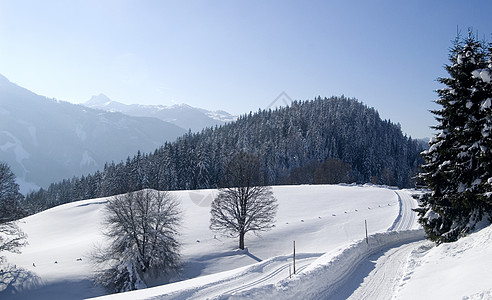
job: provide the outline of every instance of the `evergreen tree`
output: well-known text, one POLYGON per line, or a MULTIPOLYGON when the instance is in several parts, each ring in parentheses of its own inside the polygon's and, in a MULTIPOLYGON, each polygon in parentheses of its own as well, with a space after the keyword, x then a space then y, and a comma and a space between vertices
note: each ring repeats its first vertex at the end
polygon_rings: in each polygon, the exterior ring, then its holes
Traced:
POLYGON ((419 219, 430 239, 439 243, 453 241, 470 231, 485 215, 489 213, 492 207, 485 190, 490 177, 490 166, 491 154, 489 129, 490 113, 490 74, 487 68, 487 57, 491 55, 487 52, 483 42, 478 41, 470 31, 466 40, 457 36, 449 56, 450 64, 445 67, 451 77, 438 80, 447 87, 437 90, 439 98, 436 102, 443 107, 433 112, 436 116, 438 133, 431 140, 429 150, 422 153, 426 163, 422 166, 423 171, 420 176, 432 191, 421 196, 421 204, 417 211, 419 215, 419 219))
POLYGON ((15 181, 15 176, 6 163, 0 162, 0 223, 4 223, 16 220, 21 218, 25 216, 25 212, 20 203, 24 198, 19 191, 19 185, 15 181))
POLYGON ((19 192, 19 187, 15 180, 15 176, 6 163, 0 162, 0 266, 5 262, 5 257, 2 255, 4 251, 15 253, 20 253, 19 248, 27 245, 26 236, 23 232, 14 221, 24 216, 24 212, 19 203, 23 197, 19 192))
POLYGON ((482 85, 485 95, 479 109, 480 109, 482 118, 479 120, 480 126, 479 131, 483 137, 480 145, 479 166, 479 170, 481 175, 480 181, 482 194, 479 196, 481 200, 489 205, 492 205, 492 159, 491 155, 492 149, 492 84, 491 80, 492 78, 492 43, 490 43, 488 49, 488 63, 486 67, 474 73, 477 78, 478 83, 482 85))

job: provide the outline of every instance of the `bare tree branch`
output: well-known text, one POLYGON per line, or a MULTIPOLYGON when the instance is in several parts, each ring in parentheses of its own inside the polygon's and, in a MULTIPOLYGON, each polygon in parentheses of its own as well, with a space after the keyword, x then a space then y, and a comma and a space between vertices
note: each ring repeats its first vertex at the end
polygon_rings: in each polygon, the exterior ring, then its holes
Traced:
POLYGON ((178 203, 169 193, 150 190, 143 190, 137 192, 116 196, 109 200, 106 206, 105 235, 109 241, 109 246, 102 249, 96 249, 91 257, 95 265, 99 270, 96 282, 118 292, 131 290, 146 287, 146 282, 149 278, 153 278, 176 271, 179 265, 180 256, 179 254, 180 244, 178 240, 178 231, 181 220, 181 213, 178 203))
POLYGON ((244 250, 244 237, 247 232, 252 231, 257 232, 269 230, 273 227, 277 208, 277 201, 273 195, 271 187, 261 185, 265 182, 260 167, 260 163, 257 157, 244 153, 239 153, 232 158, 226 169, 227 171, 224 179, 224 183, 230 186, 219 189, 219 193, 212 203, 211 210, 210 229, 214 231, 221 232, 230 236, 239 237, 239 248, 244 250))

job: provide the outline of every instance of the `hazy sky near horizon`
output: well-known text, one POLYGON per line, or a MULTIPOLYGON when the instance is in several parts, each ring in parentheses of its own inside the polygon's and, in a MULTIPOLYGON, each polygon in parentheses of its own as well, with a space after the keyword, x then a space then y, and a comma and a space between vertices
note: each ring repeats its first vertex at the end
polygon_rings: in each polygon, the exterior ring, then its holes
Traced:
POLYGON ((102 92, 113 100, 126 103, 171 105, 181 103, 213 110, 222 109, 235 114, 241 114, 267 107, 282 92, 297 100, 344 95, 355 98, 378 110, 382 118, 400 123, 404 132, 416 138, 431 137, 435 117, 428 111, 438 107, 432 102, 437 96, 434 90, 440 86, 435 79, 447 75, 443 67, 448 61, 448 50, 459 28, 464 35, 469 27, 491 42, 492 24, 492 1, 484 0, 460 1, 233 1, 118 1, 114 0, 52 1, 0 0, 0 72, 11 81, 41 95, 77 103, 83 102, 102 92))

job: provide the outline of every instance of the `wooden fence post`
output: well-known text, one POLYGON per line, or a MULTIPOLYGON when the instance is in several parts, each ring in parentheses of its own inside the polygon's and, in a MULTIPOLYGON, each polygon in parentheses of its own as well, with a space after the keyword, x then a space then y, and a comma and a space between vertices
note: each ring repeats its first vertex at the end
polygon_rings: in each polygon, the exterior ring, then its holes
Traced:
POLYGON ((295 262, 296 258, 295 245, 295 239, 293 242, 293 274, 296 274, 296 267, 295 262))

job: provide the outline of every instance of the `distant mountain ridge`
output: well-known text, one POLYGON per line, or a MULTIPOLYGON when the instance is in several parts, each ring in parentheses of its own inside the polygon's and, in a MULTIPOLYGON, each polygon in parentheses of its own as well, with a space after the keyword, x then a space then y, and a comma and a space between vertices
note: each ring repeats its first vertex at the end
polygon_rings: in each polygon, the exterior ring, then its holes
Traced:
POLYGON ((5 161, 11 168, 17 177, 23 193, 42 187, 47 187, 50 183, 75 176, 86 175, 102 168, 109 161, 119 162, 134 154, 139 150, 145 152, 152 151, 167 141, 171 141, 184 134, 185 130, 175 125, 155 118, 128 116, 121 113, 103 111, 40 96, 11 82, 0 74, 0 161, 5 161))
POLYGON ((417 170, 422 161, 419 154, 423 149, 420 143, 403 134, 399 125, 381 119, 377 111, 364 105, 356 99, 349 99, 342 96, 306 101, 293 101, 290 106, 260 111, 241 116, 235 121, 219 127, 208 128, 198 133, 188 133, 171 142, 165 144, 151 153, 139 153, 124 162, 106 165, 103 170, 82 178, 74 178, 51 184, 48 190, 41 190, 26 196, 26 203, 48 203, 52 206, 78 200, 116 195, 148 188, 158 190, 191 190, 217 188, 224 184, 223 177, 226 167, 232 156, 247 153, 258 157, 265 180, 271 185, 302 184, 367 183, 404 187, 414 187, 417 170))
POLYGON ((205 128, 223 124, 234 121, 236 117, 224 111, 209 111, 204 109, 192 107, 185 104, 179 104, 170 106, 158 105, 148 105, 132 104, 128 105, 112 100, 104 94, 99 94, 82 104, 90 108, 99 109, 112 112, 120 112, 131 116, 152 117, 174 124, 186 130, 190 129, 195 133, 205 128))

